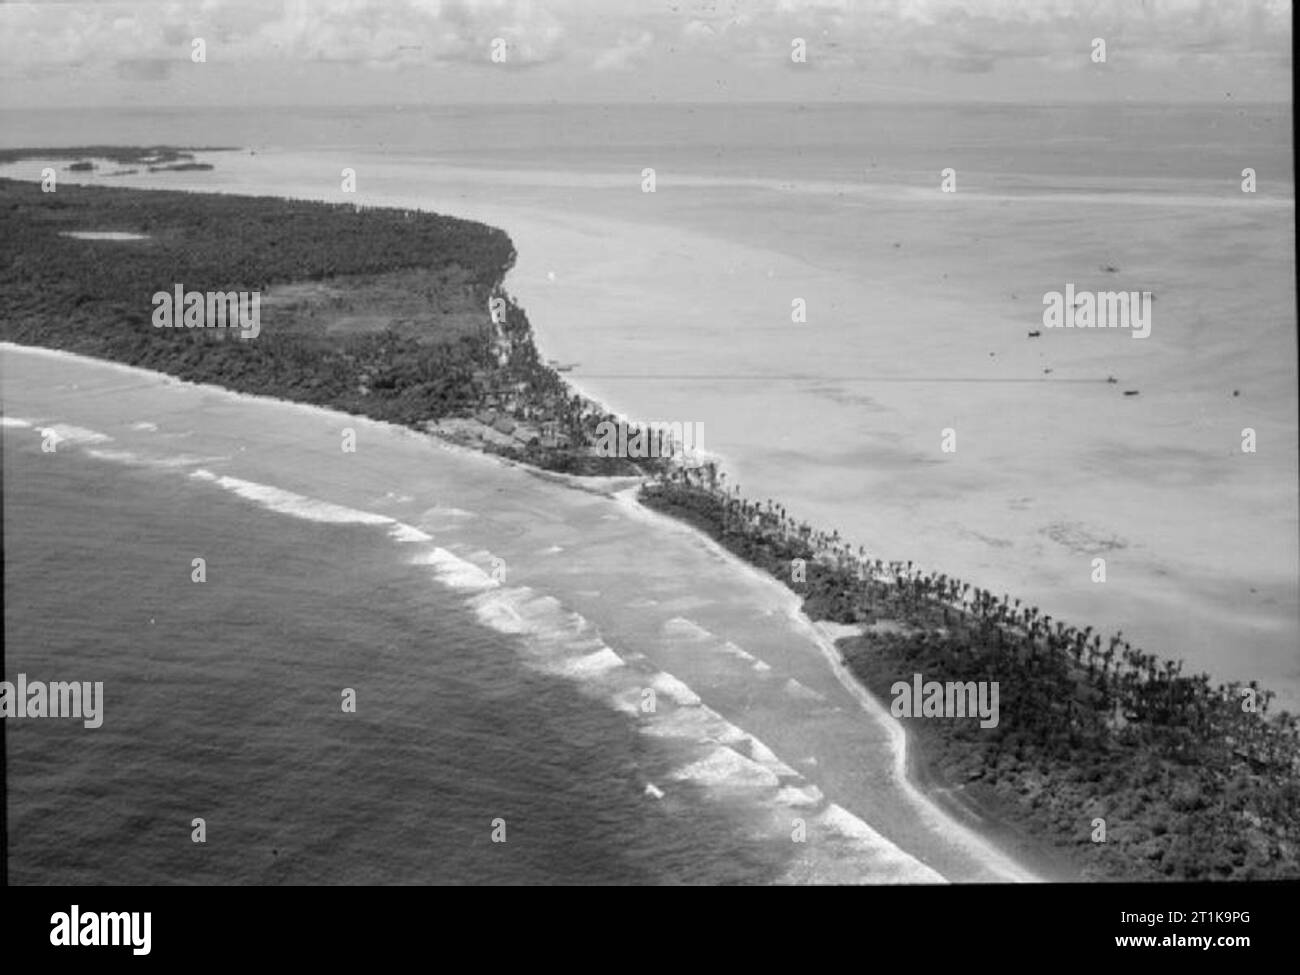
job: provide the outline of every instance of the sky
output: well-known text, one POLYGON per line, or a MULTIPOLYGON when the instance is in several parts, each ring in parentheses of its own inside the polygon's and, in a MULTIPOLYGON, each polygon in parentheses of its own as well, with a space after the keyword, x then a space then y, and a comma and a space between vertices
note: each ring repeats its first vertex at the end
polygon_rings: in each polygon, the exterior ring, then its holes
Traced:
POLYGON ((1288 0, 187 0, 0 3, 0 107, 37 109, 99 106, 330 105, 616 102, 813 101, 1173 102, 1291 101, 1291 7, 1288 0), (1105 62, 1096 61, 1096 38, 1105 42, 1105 62), (798 38, 807 60, 793 60, 798 38), (196 39, 201 39, 204 58, 196 61, 196 39))

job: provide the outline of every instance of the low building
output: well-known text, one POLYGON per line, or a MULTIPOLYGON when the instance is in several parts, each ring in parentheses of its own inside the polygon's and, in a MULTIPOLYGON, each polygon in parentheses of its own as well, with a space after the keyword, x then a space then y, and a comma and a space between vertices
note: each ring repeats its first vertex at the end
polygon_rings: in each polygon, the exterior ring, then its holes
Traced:
POLYGON ((570 440, 568 433, 562 430, 557 422, 549 421, 543 423, 541 427, 542 444, 552 449, 569 446, 570 440))

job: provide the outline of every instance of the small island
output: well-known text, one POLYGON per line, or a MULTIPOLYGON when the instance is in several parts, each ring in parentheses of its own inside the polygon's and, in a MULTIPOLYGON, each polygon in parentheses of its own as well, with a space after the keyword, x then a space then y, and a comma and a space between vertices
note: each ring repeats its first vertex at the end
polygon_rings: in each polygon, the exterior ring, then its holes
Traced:
POLYGON ((34 159, 59 160, 77 160, 66 168, 75 172, 94 171, 93 159, 98 159, 124 166, 128 165, 147 166, 151 171, 164 170, 212 170, 213 164, 197 162, 195 153, 206 153, 235 151, 234 147, 196 147, 192 148, 161 146, 141 147, 99 146, 0 149, 0 165, 34 159))

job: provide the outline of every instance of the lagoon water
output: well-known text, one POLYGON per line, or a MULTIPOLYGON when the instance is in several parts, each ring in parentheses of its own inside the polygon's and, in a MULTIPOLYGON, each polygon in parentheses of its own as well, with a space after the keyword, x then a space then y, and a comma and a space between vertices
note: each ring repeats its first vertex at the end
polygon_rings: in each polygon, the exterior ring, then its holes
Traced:
MULTIPOLYGON (((546 355, 578 365, 569 377, 586 392, 635 417, 705 423, 705 442, 743 487, 886 558, 902 558, 1032 602, 1058 618, 1110 630, 1222 679, 1257 679, 1300 708, 1294 278, 1289 108, 1231 105, 1172 109, 726 106, 175 114, 160 136, 157 113, 5 115, 8 144, 174 143, 251 146, 257 154, 212 154, 215 171, 88 177, 95 181, 417 206, 481 219, 509 230, 520 254, 507 286, 522 299, 546 355), (1044 292, 1075 288, 1154 292, 1152 336, 1136 341, 1123 331, 1029 331, 1040 327, 1044 292), (356 197, 338 192, 342 167, 357 170, 356 197), (1258 193, 1241 193, 1241 170, 1256 169, 1258 193), (1241 452, 1242 428, 1257 430, 1258 452, 1241 452), (956 170, 957 193, 938 190, 945 167, 956 170), (957 453, 939 450, 944 428, 956 431, 957 453), (793 299, 806 300, 807 322, 791 322, 793 299), (1093 559, 1106 558, 1107 582, 1093 583, 1093 559), (656 192, 642 193, 644 168, 655 168, 656 192)), ((423 880, 577 878, 554 868, 557 846, 494 861, 488 825, 513 781, 549 831, 576 807, 617 821, 615 842, 596 827, 581 876, 596 880, 984 879, 1025 873, 923 804, 899 778, 895 734, 835 677, 822 641, 792 618, 783 595, 691 537, 605 501, 460 456, 444 484, 423 443, 383 432, 387 461, 341 468, 334 443, 312 445, 304 414, 269 406, 232 428, 237 407, 211 392, 188 424, 168 423, 185 388, 129 380, 141 399, 79 457, 77 497, 150 498, 170 537, 190 518, 244 546, 237 592, 272 592, 241 638, 266 647, 251 682, 276 699, 317 632, 336 638, 325 669, 305 674, 294 713, 303 735, 296 776, 270 783, 262 810, 330 811, 318 851, 348 840, 356 863, 326 867, 282 836, 269 845, 299 856, 292 869, 245 850, 204 878, 423 880), (366 659, 391 711, 368 727, 366 774, 334 803, 323 749, 344 733, 332 699, 366 659), (439 734, 460 734, 444 695, 484 702, 493 741, 454 746, 465 797, 420 806, 445 770, 439 734), (624 706, 660 672, 681 680, 721 724, 686 705, 668 735, 624 706), (327 525, 275 507, 272 488, 401 521, 434 541, 396 542, 385 524, 327 525), (499 555, 528 589, 502 608, 479 583, 499 555), (820 843, 792 846, 788 821, 807 800, 823 826, 820 843), (551 784, 516 779, 497 749, 528 747, 551 784), (319 593, 368 592, 355 619, 319 593), (408 849, 427 832, 419 855, 373 859, 368 843, 408 849), (268 541, 302 572, 274 572, 268 541), (179 452, 205 459, 178 467, 156 466, 179 452), (197 468, 263 488, 192 477, 197 468), (398 787, 411 801, 372 801, 398 787), (158 423, 168 443, 131 423, 158 423)), ((70 361, 5 353, 5 412, 34 422, 95 426, 107 403, 71 386, 70 361)), ((40 484, 49 467, 10 433, 6 449, 6 535, 28 497, 34 518, 147 546, 143 512, 73 519, 40 484)), ((219 729, 227 762, 212 782, 270 779, 284 725, 258 745, 244 716, 219 729)), ((136 667, 138 632, 103 626, 89 607, 83 620, 58 616, 63 640, 136 667)), ((114 580, 169 569, 187 588, 190 557, 141 549, 114 580)), ((179 680, 232 638, 214 624, 212 639, 169 679, 179 680)), ((168 869, 189 876, 188 812, 176 808, 181 849, 168 869)), ((87 865, 22 871, 18 877, 72 880, 87 865)), ((61 565, 52 599, 90 590, 61 565)), ((63 784, 119 796, 83 767, 63 784)), ((146 813, 123 815, 146 846, 159 840, 146 813)))

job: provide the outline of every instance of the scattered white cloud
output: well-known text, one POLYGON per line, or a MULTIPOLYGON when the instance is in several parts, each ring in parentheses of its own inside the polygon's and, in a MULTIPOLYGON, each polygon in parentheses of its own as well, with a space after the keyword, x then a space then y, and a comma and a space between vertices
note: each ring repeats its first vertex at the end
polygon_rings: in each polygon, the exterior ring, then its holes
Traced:
POLYGON ((75 69, 78 76, 147 87, 165 83, 190 66, 191 40, 205 39, 209 64, 257 66, 266 71, 289 65, 344 64, 393 72, 450 66, 491 70, 493 42, 505 42, 506 68, 549 69, 576 91, 587 73, 625 76, 657 67, 713 85, 713 78, 727 73, 734 91, 789 58, 791 38, 807 41, 807 76, 872 76, 879 81, 898 71, 959 77, 1032 69, 1054 74, 1087 71, 1091 38, 1106 38, 1109 64, 1114 70, 1177 71, 1283 71, 1290 68, 1291 8, 1287 0, 717 0, 161 0, 109 0, 105 2, 0 3, 0 78, 57 80, 75 69))
POLYGON ((592 63, 592 67, 596 70, 626 69, 632 67, 646 57, 654 42, 654 35, 648 31, 643 31, 638 35, 632 37, 625 34, 620 36, 617 43, 599 53, 592 63))

